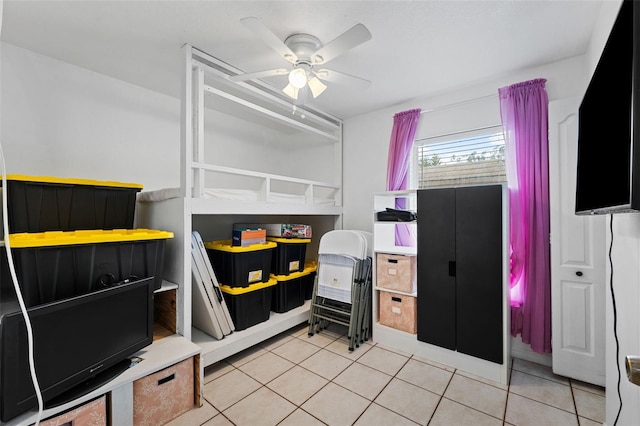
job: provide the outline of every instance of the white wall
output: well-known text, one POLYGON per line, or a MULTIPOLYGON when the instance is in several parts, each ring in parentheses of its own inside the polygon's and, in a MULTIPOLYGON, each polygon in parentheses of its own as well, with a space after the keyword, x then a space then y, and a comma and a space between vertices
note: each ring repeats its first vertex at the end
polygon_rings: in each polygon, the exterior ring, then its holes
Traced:
POLYGON ((145 190, 179 185, 180 104, 179 100, 46 57, 2 42, 1 49, 1 143, 5 155, 7 174, 44 175, 140 183, 145 190))

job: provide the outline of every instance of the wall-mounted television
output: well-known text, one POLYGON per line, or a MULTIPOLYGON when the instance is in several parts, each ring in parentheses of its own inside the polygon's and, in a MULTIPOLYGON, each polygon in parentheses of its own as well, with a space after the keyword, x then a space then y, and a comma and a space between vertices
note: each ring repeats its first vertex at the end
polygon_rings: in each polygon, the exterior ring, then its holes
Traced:
MULTIPOLYGON (((153 304, 154 278, 151 277, 83 295, 28 308, 34 339, 34 364, 45 407, 49 408, 61 404, 90 392, 121 373, 131 365, 130 356, 153 342, 153 304)), ((0 316, 0 419, 4 422, 37 407, 37 400, 31 378, 28 360, 28 345, 25 321, 20 310, 0 316)))
POLYGON ((579 215, 619 213, 640 211, 640 2, 623 0, 615 21, 579 108, 576 195, 575 213, 579 215))

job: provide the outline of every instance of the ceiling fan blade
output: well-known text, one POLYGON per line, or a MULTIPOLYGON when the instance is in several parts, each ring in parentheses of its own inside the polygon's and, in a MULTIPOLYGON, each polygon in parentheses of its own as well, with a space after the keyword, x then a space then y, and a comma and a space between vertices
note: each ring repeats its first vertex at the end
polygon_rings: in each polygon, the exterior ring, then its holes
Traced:
POLYGON ((327 69, 321 69, 314 72, 319 79, 330 82, 343 85, 348 85, 363 90, 369 87, 372 81, 367 80, 347 74, 327 69))
POLYGON ((278 53, 286 60, 294 64, 297 59, 296 54, 281 40, 256 17, 245 17, 240 20, 243 24, 257 35, 278 53))
POLYGON ((328 62, 347 51, 371 39, 372 36, 368 29, 362 24, 357 24, 333 40, 322 47, 311 56, 312 63, 316 65, 328 62))
POLYGON ((285 75, 290 71, 281 67, 280 69, 275 69, 256 72, 250 73, 241 74, 232 76, 229 76, 229 80, 234 81, 244 81, 280 75, 285 75))

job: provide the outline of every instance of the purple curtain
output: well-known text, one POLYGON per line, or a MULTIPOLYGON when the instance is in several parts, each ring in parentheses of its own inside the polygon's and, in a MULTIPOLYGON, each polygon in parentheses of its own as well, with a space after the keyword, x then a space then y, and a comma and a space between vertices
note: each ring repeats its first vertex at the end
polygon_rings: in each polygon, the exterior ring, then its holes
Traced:
POLYGON ((545 88, 546 79, 535 79, 499 89, 501 119, 505 137, 510 217, 510 232, 511 336, 521 334, 523 343, 528 343, 535 352, 544 354, 551 353, 551 304, 549 202, 548 161, 548 98, 545 88))
MULTIPOLYGON (((394 114, 394 121, 390 141, 388 157, 387 180, 387 190, 391 191, 408 189, 408 172, 413 144, 417 127, 421 113, 421 109, 413 109, 394 114)), ((401 225, 396 225, 395 245, 400 246, 416 246, 415 238, 410 232, 409 227, 401 225)), ((404 198, 396 200, 395 208, 400 209, 406 208, 405 201, 407 201, 404 198)))

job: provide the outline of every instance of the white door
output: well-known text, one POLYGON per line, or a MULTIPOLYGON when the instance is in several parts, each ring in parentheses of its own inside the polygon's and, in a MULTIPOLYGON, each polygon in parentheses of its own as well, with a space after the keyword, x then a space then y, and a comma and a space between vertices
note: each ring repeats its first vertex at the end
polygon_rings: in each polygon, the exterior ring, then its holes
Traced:
POLYGON ((605 239, 606 227, 605 216, 578 216, 574 215, 577 156, 578 118, 579 98, 570 98, 549 103, 549 167, 550 201, 551 264, 552 306, 552 360, 554 373, 601 386, 605 386, 605 294, 607 282, 605 276, 606 243, 605 239))

